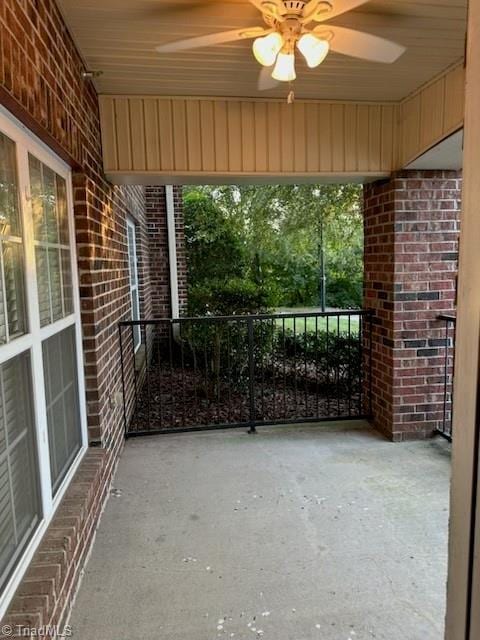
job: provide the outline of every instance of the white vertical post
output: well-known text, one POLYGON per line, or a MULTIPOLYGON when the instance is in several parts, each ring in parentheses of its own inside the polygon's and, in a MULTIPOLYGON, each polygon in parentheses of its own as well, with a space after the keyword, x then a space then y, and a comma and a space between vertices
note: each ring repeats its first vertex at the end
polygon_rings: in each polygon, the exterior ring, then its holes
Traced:
POLYGON ((176 242, 175 211, 173 185, 167 185, 165 188, 166 208, 167 220, 168 242, 169 265, 170 283, 170 291, 171 317, 175 319, 179 317, 179 305, 178 282, 177 257, 176 242))

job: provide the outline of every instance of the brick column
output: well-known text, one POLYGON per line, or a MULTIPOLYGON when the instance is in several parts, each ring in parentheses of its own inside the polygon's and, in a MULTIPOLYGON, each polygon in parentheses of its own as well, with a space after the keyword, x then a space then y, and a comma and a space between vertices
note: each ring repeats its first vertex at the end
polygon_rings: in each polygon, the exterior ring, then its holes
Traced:
POLYGON ((436 316, 454 311, 458 253, 458 241, 461 187, 461 174, 453 171, 404 171, 395 174, 388 180, 366 185, 364 191, 365 268, 364 291, 364 306, 374 310, 372 362, 372 410, 374 426, 394 441, 426 437, 432 434, 442 417, 443 326, 436 316))
MULTIPOLYGON (((171 316, 169 262, 168 239, 165 192, 165 186, 148 186, 145 190, 147 226, 150 260, 150 285, 152 318, 165 318, 171 316)), ((178 286, 180 311, 185 310, 187 299, 187 277, 185 243, 182 201, 182 186, 174 186, 174 195, 178 286)))

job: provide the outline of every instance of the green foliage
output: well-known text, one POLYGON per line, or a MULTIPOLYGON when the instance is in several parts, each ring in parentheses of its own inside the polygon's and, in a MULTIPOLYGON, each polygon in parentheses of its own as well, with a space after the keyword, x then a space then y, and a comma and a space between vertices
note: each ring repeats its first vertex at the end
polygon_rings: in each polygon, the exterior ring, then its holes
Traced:
POLYGON ((345 332, 323 331, 314 332, 310 331, 297 334, 290 330, 283 335, 279 333, 277 338, 278 350, 281 355, 303 363, 311 364, 314 368, 319 380, 325 385, 341 385, 346 386, 353 385, 352 371, 357 371, 361 362, 361 345, 358 338, 358 334, 345 332))
POLYGON ((323 228, 327 284, 327 306, 354 308, 362 305, 363 249, 362 218, 360 205, 361 187, 357 185, 267 185, 257 186, 185 187, 185 215, 191 308, 196 313, 216 313, 215 309, 223 309, 223 313, 253 312, 276 306, 317 306, 320 300, 320 236, 323 228), (254 293, 252 284, 259 289, 254 293))
POLYGON ((216 280, 241 277, 243 271, 245 267, 244 256, 244 249, 241 239, 231 223, 223 214, 209 193, 201 191, 191 191, 184 194, 184 208, 185 236, 190 283, 201 284, 210 280, 216 280))
POLYGON ((226 279, 216 279, 208 281, 204 281, 200 284, 192 284, 189 288, 189 306, 192 311, 209 315, 231 315, 267 311, 272 302, 272 295, 264 286, 260 285, 249 279, 237 277, 226 279))
POLYGON ((267 310, 278 303, 275 286, 266 287, 262 273, 262 266, 259 258, 250 265, 244 239, 240 233, 235 220, 224 214, 209 190, 199 189, 186 191, 184 199, 185 234, 186 240, 189 290, 188 295, 188 311, 190 315, 228 315, 253 313, 267 310))

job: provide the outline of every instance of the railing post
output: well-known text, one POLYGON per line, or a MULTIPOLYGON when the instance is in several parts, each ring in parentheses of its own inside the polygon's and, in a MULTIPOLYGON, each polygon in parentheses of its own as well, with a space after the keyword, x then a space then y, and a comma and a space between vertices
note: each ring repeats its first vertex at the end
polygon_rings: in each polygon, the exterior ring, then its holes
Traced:
POLYGON ((125 384, 124 363, 123 353, 122 330, 122 326, 123 325, 119 324, 119 342, 120 350, 121 372, 122 393, 123 409, 124 431, 125 438, 129 437, 128 436, 128 428, 126 410, 125 384))
POLYGON ((250 428, 248 433, 252 434, 256 433, 255 414, 255 394, 254 381, 255 373, 254 350, 254 322, 253 317, 249 316, 247 319, 248 339, 248 352, 249 374, 249 422, 250 428))
POLYGON ((453 409, 453 375, 455 355, 455 341, 456 319, 453 315, 442 314, 437 317, 437 320, 445 322, 444 341, 444 361, 443 384, 443 412, 441 425, 436 428, 437 432, 448 440, 452 441, 453 409), (452 354, 452 368, 450 371, 450 366, 451 352, 452 354), (448 419, 448 409, 450 409, 450 419, 448 419))
POLYGON ((442 425, 443 434, 447 434, 447 408, 448 390, 449 358, 449 321, 445 319, 445 337, 444 372, 444 382, 443 405, 443 427, 442 425))
POLYGON ((372 375, 373 353, 373 311, 371 308, 368 313, 369 335, 369 346, 368 365, 369 373, 368 371, 369 379, 369 397, 368 402, 369 410, 369 418, 372 419, 373 417, 373 382, 372 375))

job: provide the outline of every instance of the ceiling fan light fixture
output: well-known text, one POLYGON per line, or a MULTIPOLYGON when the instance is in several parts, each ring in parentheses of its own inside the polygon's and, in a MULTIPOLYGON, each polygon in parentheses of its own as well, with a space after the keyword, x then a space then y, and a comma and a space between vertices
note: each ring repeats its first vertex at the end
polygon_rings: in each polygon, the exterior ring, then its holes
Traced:
POLYGON ((310 33, 306 33, 300 37, 297 43, 298 48, 306 60, 308 67, 315 68, 323 62, 329 52, 330 46, 328 41, 317 37, 310 33))
POLYGON ((293 53, 284 53, 280 52, 278 55, 275 66, 272 73, 272 78, 276 80, 284 82, 288 82, 292 81, 296 79, 295 66, 295 57, 293 53))
POLYGON ((282 48, 284 43, 281 34, 277 32, 273 32, 263 37, 257 38, 255 40, 252 47, 254 56, 259 63, 264 66, 272 66, 275 62, 277 56, 282 48))

